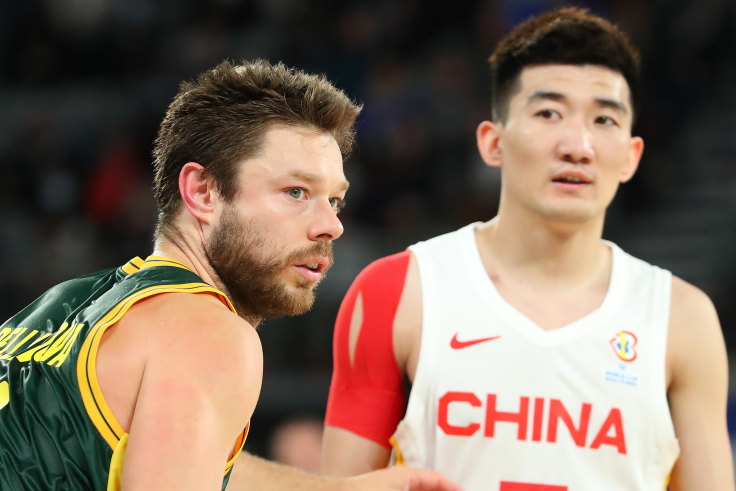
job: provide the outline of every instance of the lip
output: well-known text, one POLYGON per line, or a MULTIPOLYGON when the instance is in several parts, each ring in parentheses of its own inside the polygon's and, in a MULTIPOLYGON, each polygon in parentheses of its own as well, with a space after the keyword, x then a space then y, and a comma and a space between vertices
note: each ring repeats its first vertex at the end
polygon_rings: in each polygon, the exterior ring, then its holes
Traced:
POLYGON ((586 173, 582 171, 574 169, 569 169, 557 173, 552 176, 551 181, 556 184, 567 186, 576 186, 592 184, 594 179, 586 173), (576 179, 581 182, 569 182, 564 180, 571 178, 576 179))
POLYGON ((295 266, 306 280, 313 282, 318 282, 323 277, 324 273, 328 266, 329 262, 326 257, 313 257, 309 258, 306 258, 298 263, 294 264, 294 268, 295 266), (305 266, 310 263, 317 263, 317 269, 310 269, 305 266))

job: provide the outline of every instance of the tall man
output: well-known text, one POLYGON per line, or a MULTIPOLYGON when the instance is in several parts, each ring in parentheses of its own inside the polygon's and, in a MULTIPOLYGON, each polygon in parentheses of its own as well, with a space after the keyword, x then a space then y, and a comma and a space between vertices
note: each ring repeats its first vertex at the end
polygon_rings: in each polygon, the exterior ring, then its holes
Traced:
POLYGON ((619 185, 633 178, 645 144, 631 133, 637 109, 638 55, 625 34, 606 20, 578 9, 566 8, 539 15, 518 26, 498 44, 490 59, 493 75, 492 118, 477 126, 477 145, 484 163, 503 172, 498 216, 412 246, 407 251, 375 261, 360 274, 344 299, 338 316, 334 344, 335 365, 326 420, 322 468, 325 473, 346 475, 386 466, 392 443, 397 461, 441 471, 469 490, 655 490, 669 485, 672 490, 734 489, 731 455, 726 425, 727 357, 717 315, 705 293, 661 269, 638 260, 602 238, 605 213, 619 185), (407 405, 403 377, 412 383, 407 405))
MULTIPOLYGON (((313 304, 315 288, 333 262, 331 245, 344 231, 337 215, 348 187, 342 168, 343 156, 352 148, 354 120, 361 109, 323 78, 262 61, 236 66, 226 62, 183 85, 164 118, 155 146, 155 195, 159 210, 154 253, 145 260, 136 257, 121 267, 84 276, 55 286, 1 326, 0 333, 0 489, 214 490, 224 488, 246 436, 248 422, 259 396, 263 356, 255 327, 268 316, 301 314, 313 304)), ((369 489, 380 488, 455 489, 435 473, 407 473, 394 470, 352 480, 322 479, 244 455, 244 464, 238 466, 238 482, 248 489, 369 489)))

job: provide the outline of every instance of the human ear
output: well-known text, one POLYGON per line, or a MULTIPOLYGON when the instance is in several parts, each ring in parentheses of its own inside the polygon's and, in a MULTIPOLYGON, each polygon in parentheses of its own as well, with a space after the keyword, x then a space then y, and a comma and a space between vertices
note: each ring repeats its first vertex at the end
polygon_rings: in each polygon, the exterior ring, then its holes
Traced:
POLYGON ((211 223, 216 206, 216 200, 218 195, 213 178, 207 172, 203 166, 195 162, 188 162, 182 168, 179 175, 179 190, 184 205, 192 216, 207 224, 211 223))
POLYGON ((639 163, 644 149, 644 140, 640 137, 632 137, 629 144, 629 149, 626 163, 622 171, 619 179, 621 183, 628 182, 633 176, 638 168, 639 163))
POLYGON ((476 131, 476 140, 480 156, 487 165, 495 167, 501 167, 503 162, 501 150, 499 146, 499 140, 501 125, 490 121, 482 121, 479 125, 476 131))

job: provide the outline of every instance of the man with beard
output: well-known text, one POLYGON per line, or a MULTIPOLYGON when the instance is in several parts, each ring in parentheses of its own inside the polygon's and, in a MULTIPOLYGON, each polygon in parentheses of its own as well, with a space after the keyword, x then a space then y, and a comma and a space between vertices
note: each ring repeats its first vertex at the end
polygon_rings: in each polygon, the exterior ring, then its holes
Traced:
MULTIPOLYGON (((353 142, 353 122, 361 109, 323 78, 262 61, 236 66, 225 62, 191 82, 183 83, 163 121, 154 147, 155 193, 159 211, 154 253, 146 259, 135 258, 120 267, 80 277, 55 286, 5 323, 0 330, 0 489, 144 489, 211 490, 224 488, 243 444, 260 389, 263 353, 255 329, 263 318, 304 313, 314 301, 314 290, 332 262, 331 243, 344 231, 337 215, 348 187, 341 165, 353 142)), ((396 469, 352 479, 321 478, 245 455, 236 469, 238 487, 252 489, 457 489, 437 474, 396 469)))

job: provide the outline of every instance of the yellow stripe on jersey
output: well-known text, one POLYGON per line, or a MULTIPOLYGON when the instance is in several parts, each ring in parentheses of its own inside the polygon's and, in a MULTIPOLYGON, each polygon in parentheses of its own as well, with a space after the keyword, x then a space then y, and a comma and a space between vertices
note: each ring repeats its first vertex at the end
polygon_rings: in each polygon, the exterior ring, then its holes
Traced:
POLYGON ((132 274, 136 272, 140 269, 143 264, 143 260, 139 257, 136 257, 127 262, 121 269, 127 274, 132 274))
MULTIPOLYGON (((194 272, 183 263, 180 262, 165 256, 148 256, 145 261, 141 261, 140 265, 140 269, 152 268, 156 266, 170 266, 176 268, 187 269, 185 270, 194 272)), ((218 290, 216 290, 217 298, 231 310, 237 314, 235 308, 226 295, 218 290)), ((140 262, 140 258, 137 258, 140 262)))
POLYGON ((9 385, 7 381, 2 381, 0 384, 0 410, 9 403, 9 398, 10 394, 9 389, 9 385))
MULTIPOLYGON (((115 448, 111 461, 107 487, 107 491, 119 491, 121 488, 122 473, 126 454, 129 435, 125 434, 120 440, 115 448)), ((248 433, 250 424, 248 423, 243 431, 238 437, 235 444, 233 452, 233 456, 227 463, 224 475, 228 473, 242 450, 248 433)))
MULTIPOLYGON (((173 259, 163 256, 149 255, 144 262, 140 258, 136 258, 139 262, 139 269, 146 269, 151 267, 164 266, 177 267, 188 271, 192 271, 191 269, 182 263, 173 259)), ((229 309, 235 313, 237 313, 234 307, 227 296, 218 290, 214 290, 217 296, 229 309)))
POLYGON ((403 455, 399 447, 398 440, 393 436, 388 439, 394 450, 394 465, 399 465, 406 466, 406 463, 403 457, 403 455))
MULTIPOLYGON (((142 262, 140 269, 144 269, 159 266, 167 266, 176 267, 190 271, 192 270, 182 263, 167 257, 151 255, 147 257, 145 261, 142 262)), ((237 313, 234 307, 226 295, 218 290, 213 290, 217 296, 232 312, 237 313)))
POLYGON ((171 259, 167 257, 151 255, 147 257, 145 261, 141 265, 140 269, 144 269, 152 267, 163 266, 167 266, 176 267, 188 270, 191 270, 182 263, 178 261, 171 259))
POLYGON ((248 434, 249 433, 250 421, 246 426, 242 433, 238 436, 233 450, 233 454, 232 458, 228 461, 226 465, 225 474, 230 471, 240 453, 241 452, 248 434))
POLYGON ((119 491, 121 487, 122 474, 126 452, 127 452, 128 434, 125 434, 120 440, 114 450, 111 460, 108 478, 107 491, 119 491))
POLYGON ((177 285, 156 285, 141 290, 125 298, 114 307, 93 326, 87 336, 80 351, 77 363, 77 377, 81 395, 88 415, 99 432, 113 450, 125 433, 107 404, 100 388, 96 373, 96 358, 100 341, 106 329, 119 321, 132 305, 141 300, 161 293, 212 293, 222 300, 224 304, 234 312, 229 300, 221 291, 203 283, 190 283, 177 285))

